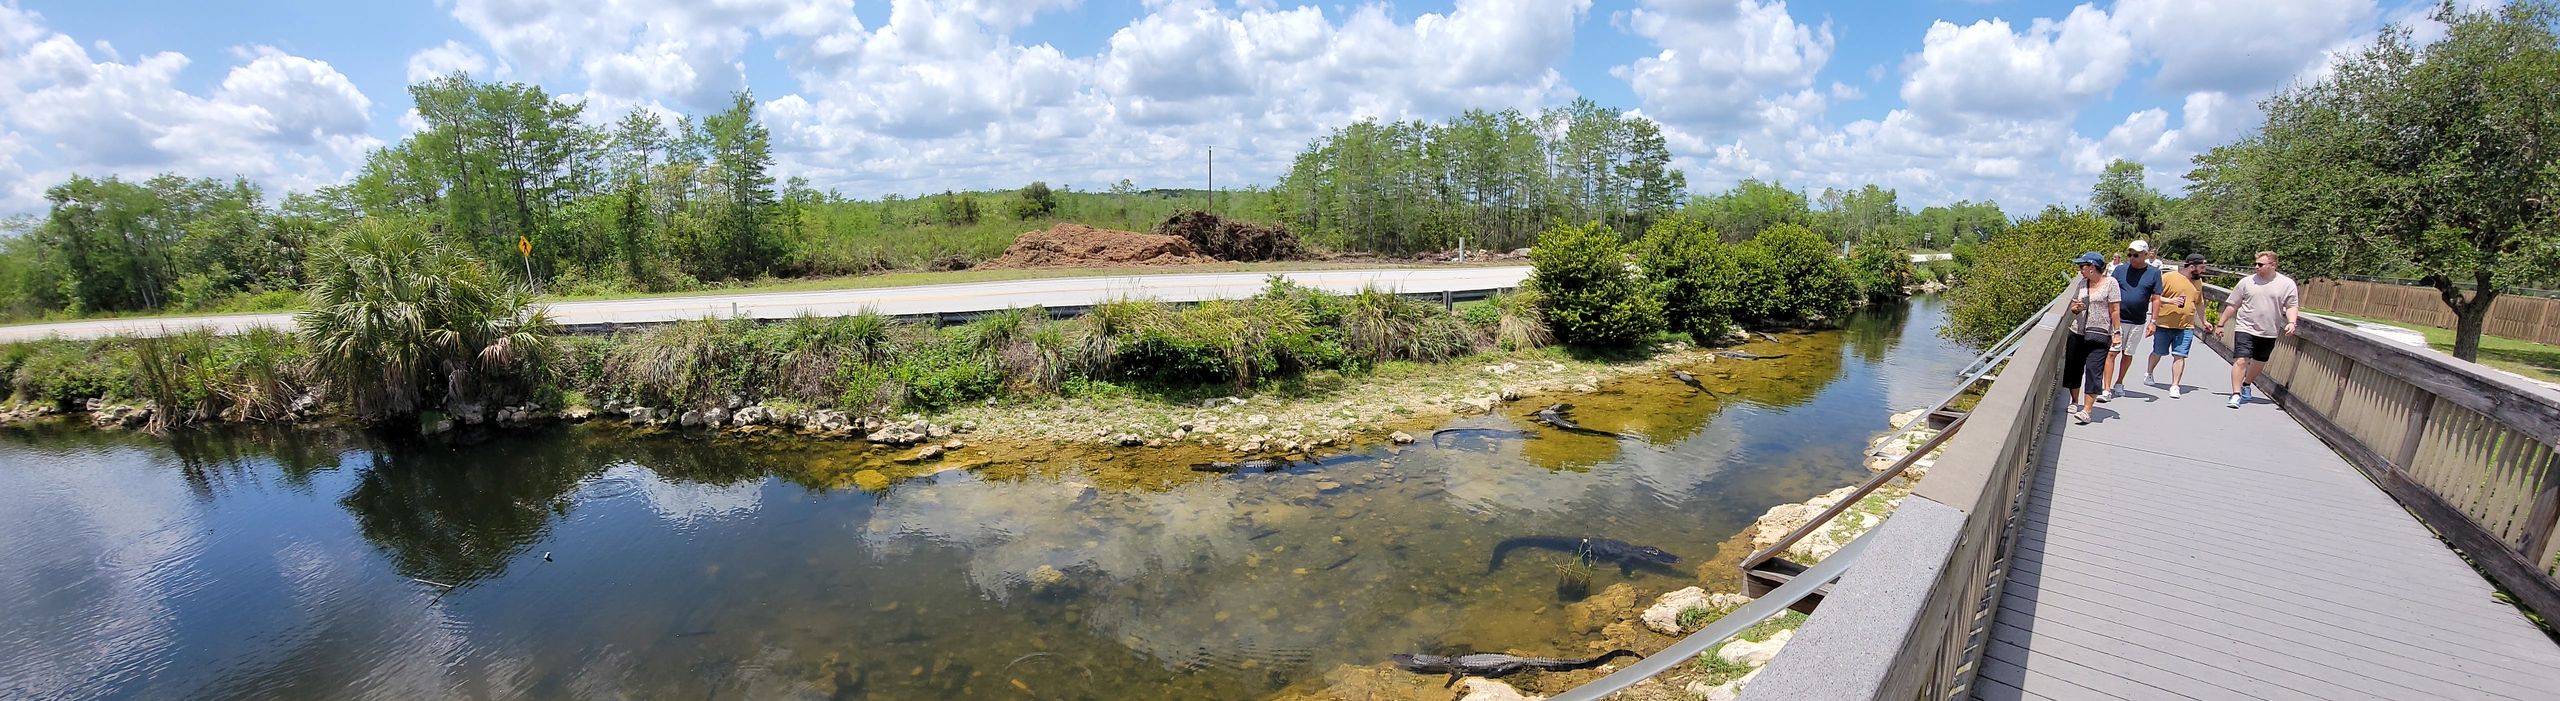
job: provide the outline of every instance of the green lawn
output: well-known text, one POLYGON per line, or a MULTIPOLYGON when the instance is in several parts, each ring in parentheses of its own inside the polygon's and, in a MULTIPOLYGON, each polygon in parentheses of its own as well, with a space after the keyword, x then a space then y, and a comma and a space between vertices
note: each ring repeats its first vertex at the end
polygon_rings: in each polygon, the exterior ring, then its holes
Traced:
MULTIPOLYGON (((2480 363, 2545 382, 2560 382, 2560 348, 2528 341, 2485 335, 2481 338, 2480 363)), ((2454 344, 2454 331, 2449 329, 2314 310, 2320 315, 2353 320, 2357 322, 2391 326, 2415 330, 2423 333, 2429 346, 2441 352, 2450 354, 2454 344)))

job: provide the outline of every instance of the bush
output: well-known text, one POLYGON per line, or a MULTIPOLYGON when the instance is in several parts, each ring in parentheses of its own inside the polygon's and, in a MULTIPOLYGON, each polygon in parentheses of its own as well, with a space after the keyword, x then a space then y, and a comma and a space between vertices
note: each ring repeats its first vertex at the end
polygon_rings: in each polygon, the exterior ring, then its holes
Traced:
POLYGON ((407 416, 456 402, 501 402, 530 389, 529 378, 552 348, 547 313, 531 309, 529 292, 511 285, 419 222, 387 217, 365 218, 333 238, 315 260, 309 309, 296 316, 302 341, 313 350, 317 368, 350 398, 359 417, 407 416))
POLYGON ((904 390, 899 405, 903 408, 928 411, 942 409, 993 396, 1002 388, 1004 378, 970 348, 969 339, 963 334, 953 334, 901 353, 890 371, 890 376, 904 390))
POLYGON ((1965 276, 1948 294, 1950 321, 1939 330, 1943 337, 1976 347, 1989 346, 2060 294, 2076 270, 2071 260, 2084 252, 2107 251, 2113 247, 2111 220, 2082 214, 2049 213, 1996 236, 1973 250, 1972 268, 1993 273, 1965 276))
POLYGON ((1861 303, 1873 303, 1897 300, 1908 296, 1905 290, 1920 281, 1920 274, 1914 267, 1906 250, 1900 247, 1871 242, 1857 246, 1848 260, 1861 303))
POLYGON ((116 341, 86 341, 48 340, 13 345, 6 355, 14 368, 9 377, 12 394, 16 401, 61 406, 92 398, 120 398, 129 396, 134 385, 130 371, 134 366, 132 351, 116 341))
POLYGON ((1537 289, 1543 301, 1540 311, 1558 340, 1564 343, 1592 347, 1629 347, 1651 336, 1660 328, 1662 305, 1629 271, 1619 234, 1595 222, 1577 226, 1559 226, 1542 233, 1531 254, 1534 269, 1529 283, 1537 289))
POLYGON ((1702 222, 1681 214, 1655 222, 1639 243, 1639 261, 1660 300, 1669 330, 1686 334, 1699 344, 1713 343, 1723 335, 1735 316, 1737 261, 1715 233, 1702 222))
POLYGON ((1049 216, 1057 210, 1058 202, 1051 188, 1042 181, 1034 181, 1018 191, 1013 207, 1015 219, 1030 220, 1049 216))
POLYGON ((1754 281, 1754 285, 1765 285, 1775 288, 1760 311, 1763 321, 1801 323, 1836 322, 1858 305, 1858 292, 1853 274, 1845 263, 1834 255, 1832 247, 1824 237, 1800 225, 1782 224, 1762 230, 1749 244, 1767 255, 1765 260, 1748 260, 1768 267, 1754 281))

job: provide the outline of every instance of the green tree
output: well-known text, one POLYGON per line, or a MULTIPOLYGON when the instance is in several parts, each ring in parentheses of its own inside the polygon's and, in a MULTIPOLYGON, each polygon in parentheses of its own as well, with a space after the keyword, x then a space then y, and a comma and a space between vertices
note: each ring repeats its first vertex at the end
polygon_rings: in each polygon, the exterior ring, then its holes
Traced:
POLYGON ((387 216, 364 219, 332 239, 317 258, 309 309, 296 315, 297 331, 321 374, 348 395, 358 414, 370 418, 402 417, 468 403, 504 402, 526 390, 522 377, 552 350, 547 312, 531 309, 529 292, 509 283, 414 219, 387 216))
POLYGON ((1761 309, 1763 321, 1793 323, 1837 323, 1858 305, 1860 298, 1854 275, 1846 263, 1833 253, 1834 249, 1826 239, 1806 227, 1795 225, 1781 225, 1765 229, 1748 243, 1766 256, 1745 259, 1748 263, 1766 266, 1757 277, 1776 280, 1776 284, 1761 309))
POLYGON ((1670 330, 1686 334, 1703 345, 1720 339, 1734 320, 1734 287, 1738 264, 1733 255, 1705 223, 1685 215, 1673 215, 1656 221, 1638 243, 1639 261, 1647 279, 1661 300, 1663 315, 1670 330))
POLYGON ((1058 204, 1056 196, 1044 181, 1035 181, 1017 191, 1014 206, 1014 217, 1019 220, 1030 220, 1049 216, 1057 212, 1058 204))
POLYGON ((2009 224, 2008 216, 1993 202, 1976 203, 1965 199, 1948 205, 1927 207, 1915 214, 1909 222, 1914 245, 1931 249, 1952 249, 1959 243, 1978 243, 2007 229, 2009 224))
POLYGON ((1623 242, 1616 232, 1597 222, 1576 226, 1558 226, 1541 235, 1531 254, 1533 269, 1529 284, 1539 292, 1542 314, 1557 339, 1563 343, 1598 348, 1624 348, 1641 342, 1659 330, 1663 313, 1661 302, 1629 271, 1623 242))
POLYGON ((1901 299, 1907 296, 1905 290, 1918 282, 1918 275, 1911 262, 1908 250, 1880 242, 1870 242, 1854 247, 1848 261, 1848 267, 1852 269, 1857 296, 1862 303, 1874 303, 1901 299))
POLYGON ((1995 272, 1964 276, 1948 294, 1949 320, 1940 330, 1940 336, 1979 348, 1995 342, 2028 317, 2059 296, 2076 269, 2071 260, 2085 252, 2106 252, 2115 245, 2112 221, 2092 214, 2066 213, 2041 215, 1985 242, 1976 250, 1972 269, 1995 272))
POLYGON ((710 270, 720 277, 748 277, 769 273, 788 251, 773 224, 776 200, 769 132, 754 115, 755 104, 751 92, 734 93, 730 108, 702 120, 702 139, 710 156, 712 183, 717 190, 715 210, 711 213, 711 245, 716 261, 710 270))
POLYGON ((2443 39, 2418 47, 2408 27, 2391 27, 2322 80, 2283 91, 2261 104, 2268 117, 2253 153, 2265 161, 2253 168, 2256 204, 2281 235, 2279 250, 2310 252, 2286 260, 2306 272, 2367 272, 2382 266, 2404 266, 2433 288, 2458 318, 2454 356, 2475 360, 2491 303, 2517 281, 2560 267, 2560 37, 2554 36, 2560 13, 2545 0, 2526 0, 2488 11, 2463 11, 2448 1, 2432 17, 2448 27, 2443 39))
POLYGON ((1746 239, 1773 225, 1787 223, 1803 225, 1813 223, 1812 214, 1805 196, 1778 183, 1748 179, 1723 192, 1693 197, 1687 207, 1691 215, 1703 219, 1707 225, 1732 240, 1746 239))
POLYGON ((1858 190, 1825 190, 1818 201, 1820 208, 1815 217, 1818 227, 1838 243, 1860 243, 1876 240, 1892 246, 1906 246, 1904 220, 1910 215, 1899 206, 1897 191, 1869 184, 1858 190))
POLYGON ((2130 240, 2150 237, 2161 228, 2166 203, 2162 195, 2144 183, 2144 166, 2131 161, 2118 159, 2109 163, 2092 189, 2091 206, 2098 213, 2113 220, 2117 238, 2130 240))

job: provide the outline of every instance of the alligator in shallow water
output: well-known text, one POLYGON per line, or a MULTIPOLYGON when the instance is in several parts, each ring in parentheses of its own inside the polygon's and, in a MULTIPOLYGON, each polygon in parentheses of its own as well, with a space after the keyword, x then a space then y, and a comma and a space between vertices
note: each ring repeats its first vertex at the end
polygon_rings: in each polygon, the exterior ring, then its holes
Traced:
POLYGON ((1431 436, 1434 447, 1448 448, 1467 438, 1479 438, 1487 440, 1507 439, 1512 440, 1525 439, 1533 437, 1529 432, 1510 429, 1486 428, 1468 427, 1470 428, 1453 428, 1437 430, 1431 436))
POLYGON ((1674 369, 1669 372, 1674 378, 1700 392, 1712 394, 1696 377, 1682 370, 1674 369))
POLYGON ((1617 564, 1623 577, 1639 566, 1667 569, 1679 562, 1679 557, 1655 547, 1632 544, 1614 539, 1533 535, 1506 539, 1495 546, 1487 569, 1488 573, 1498 570, 1510 551, 1522 548, 1537 548, 1572 553, 1593 562, 1612 562, 1617 564))
POLYGON ((1760 360, 1777 359, 1787 357, 1787 354, 1763 355, 1739 351, 1721 350, 1714 354, 1721 357, 1745 360, 1760 360))
POLYGON ((1529 657, 1498 653, 1476 653, 1453 656, 1402 653, 1389 655, 1394 664, 1410 672, 1449 675, 1449 682, 1443 686, 1453 685, 1460 676, 1500 677, 1528 669, 1563 671, 1591 668, 1616 657, 1642 657, 1631 650, 1617 649, 1590 657, 1577 659, 1529 657))
POLYGON ((1622 434, 1583 427, 1563 416, 1563 412, 1573 408, 1568 404, 1556 404, 1539 410, 1535 417, 1542 422, 1561 430, 1576 433, 1614 438, 1625 438, 1622 434))

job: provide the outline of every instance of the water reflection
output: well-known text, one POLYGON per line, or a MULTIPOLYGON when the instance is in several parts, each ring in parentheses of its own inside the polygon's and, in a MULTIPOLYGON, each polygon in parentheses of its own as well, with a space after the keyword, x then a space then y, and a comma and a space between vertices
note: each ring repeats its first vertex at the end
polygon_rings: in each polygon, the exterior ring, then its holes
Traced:
POLYGON ((1371 664, 1393 652, 1448 648, 1579 651, 1556 570, 1570 555, 1526 550, 1489 569, 1494 544, 1518 535, 1610 538, 1665 548, 1684 559, 1676 571, 1601 569, 1593 588, 1625 580, 1656 592, 1726 575, 1713 550, 1764 509, 1857 480, 1859 446, 1907 396, 1934 396, 1964 354, 1934 341, 1935 307, 1916 302, 1909 315, 1866 317, 1839 333, 1788 336, 1743 347, 1785 359, 1699 364, 1704 393, 1667 378, 1635 378, 1574 399, 1576 420, 1624 439, 1569 434, 1533 425, 1534 402, 1451 423, 1470 432, 1250 475, 1192 472, 1193 454, 1060 449, 970 451, 939 464, 905 465, 843 445, 637 437, 613 428, 562 428, 462 445, 416 445, 297 430, 206 431, 164 440, 122 434, 0 430, 0 634, 0 697, 425 698, 1255 698, 1342 664, 1371 664))

